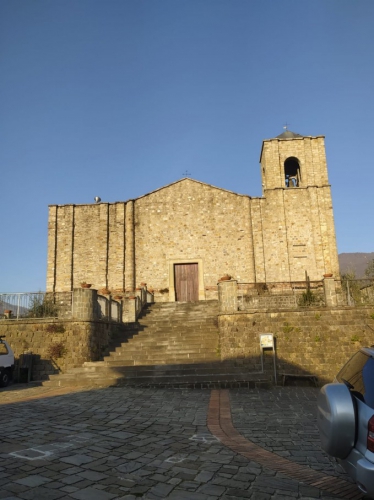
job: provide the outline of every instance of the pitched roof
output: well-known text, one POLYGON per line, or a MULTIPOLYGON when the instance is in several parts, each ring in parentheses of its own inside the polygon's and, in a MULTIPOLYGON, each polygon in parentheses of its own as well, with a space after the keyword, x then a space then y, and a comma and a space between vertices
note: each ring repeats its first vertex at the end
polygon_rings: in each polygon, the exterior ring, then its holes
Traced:
POLYGON ((289 139, 303 137, 303 136, 297 133, 291 131, 287 129, 283 132, 283 133, 275 137, 278 139, 289 139))
POLYGON ((241 194, 222 188, 200 181, 187 177, 185 177, 166 185, 159 188, 150 192, 140 196, 134 199, 134 201, 140 198, 143 198, 150 195, 154 193, 170 187, 174 185, 185 181, 189 181, 195 183, 205 186, 208 186, 215 189, 229 193, 239 196, 250 197, 249 195, 241 194))

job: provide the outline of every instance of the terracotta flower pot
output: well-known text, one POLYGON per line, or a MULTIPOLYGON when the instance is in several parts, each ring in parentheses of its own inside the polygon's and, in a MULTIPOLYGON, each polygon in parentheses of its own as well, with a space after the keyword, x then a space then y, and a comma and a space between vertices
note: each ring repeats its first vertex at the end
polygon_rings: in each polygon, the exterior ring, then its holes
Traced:
POLYGON ((223 276, 217 281, 223 281, 230 280, 231 278, 231 276, 227 274, 223 276))
POLYGON ((4 315, 6 319, 11 319, 12 317, 12 310, 4 310, 4 315))
POLYGON ((333 274, 331 273, 327 273, 323 275, 325 279, 326 278, 330 278, 333 277, 333 274))
POLYGON ((81 283, 81 287, 84 288, 89 288, 93 285, 91 284, 85 283, 81 283))

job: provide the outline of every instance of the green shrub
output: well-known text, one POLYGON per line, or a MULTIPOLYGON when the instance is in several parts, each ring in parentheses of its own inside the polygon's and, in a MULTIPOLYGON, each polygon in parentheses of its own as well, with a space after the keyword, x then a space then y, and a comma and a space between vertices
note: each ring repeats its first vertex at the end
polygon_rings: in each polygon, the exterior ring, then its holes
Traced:
POLYGON ((309 306, 315 304, 317 300, 315 294, 310 290, 306 290, 308 291, 303 292, 299 299, 298 304, 298 305, 302 307, 309 306))
POLYGON ((295 328, 290 325, 290 324, 286 322, 285 324, 284 322, 284 327, 282 329, 283 333, 287 334, 292 332, 294 329, 295 328))
POLYGON ((44 295, 35 295, 31 297, 28 315, 28 317, 32 318, 53 317, 58 317, 58 309, 56 305, 53 301, 44 295))

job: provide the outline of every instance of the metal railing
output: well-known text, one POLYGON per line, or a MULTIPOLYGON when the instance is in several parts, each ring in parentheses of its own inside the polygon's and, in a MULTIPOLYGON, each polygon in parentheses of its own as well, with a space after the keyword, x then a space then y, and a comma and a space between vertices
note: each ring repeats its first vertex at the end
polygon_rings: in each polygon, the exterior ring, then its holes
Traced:
POLYGON ((111 299, 111 297, 107 298, 106 296, 101 295, 97 295, 98 317, 100 319, 106 320, 110 319, 110 321, 118 322, 122 322, 122 303, 111 299))
POLYGON ((374 279, 362 278, 364 279, 355 279, 353 280, 349 279, 335 280, 335 288, 339 305, 356 306, 374 305, 374 279))
POLYGON ((14 319, 37 318, 66 318, 71 316, 72 302, 72 292, 27 292, 23 293, 0 293, 0 319, 14 319))
POLYGON ((121 322, 122 320, 122 310, 121 303, 114 300, 112 300, 111 303, 111 320, 117 322, 121 322))
POLYGON ((252 283, 238 283, 238 306, 239 310, 256 309, 268 309, 272 308, 279 309, 289 309, 309 307, 325 307, 325 297, 323 281, 307 281, 282 282, 252 283))

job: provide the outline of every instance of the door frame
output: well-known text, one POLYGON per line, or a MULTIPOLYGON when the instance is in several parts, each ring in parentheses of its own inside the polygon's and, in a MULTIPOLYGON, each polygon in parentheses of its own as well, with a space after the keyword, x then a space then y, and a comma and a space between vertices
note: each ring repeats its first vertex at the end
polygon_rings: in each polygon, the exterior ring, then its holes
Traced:
POLYGON ((203 271, 203 259, 173 259, 168 261, 169 263, 169 302, 176 302, 175 285, 174 264, 183 264, 198 263, 198 300, 205 300, 204 274, 203 271))

